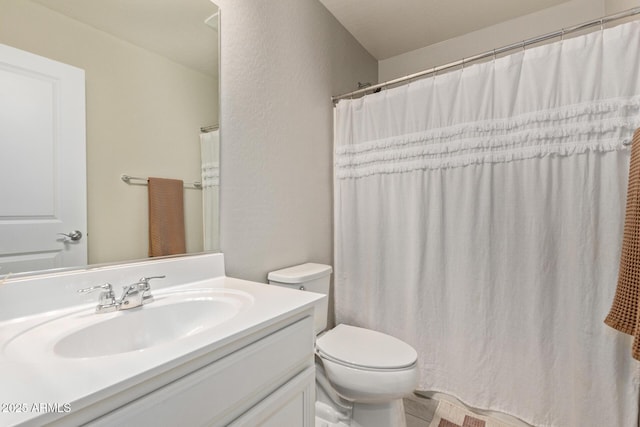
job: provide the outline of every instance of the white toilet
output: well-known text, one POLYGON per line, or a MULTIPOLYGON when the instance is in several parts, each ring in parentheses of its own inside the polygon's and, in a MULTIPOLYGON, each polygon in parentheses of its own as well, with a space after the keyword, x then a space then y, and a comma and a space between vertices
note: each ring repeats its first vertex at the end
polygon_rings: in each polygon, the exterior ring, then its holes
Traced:
MULTIPOLYGON (((342 324, 325 332, 327 324, 328 303, 326 298, 315 307, 314 315, 316 335, 316 427, 406 427, 402 401, 402 397, 412 392, 417 384, 417 353, 411 346, 396 338, 376 331, 342 324)), ((325 294, 329 294, 331 266, 311 263, 307 263, 268 273, 269 284, 325 294)))

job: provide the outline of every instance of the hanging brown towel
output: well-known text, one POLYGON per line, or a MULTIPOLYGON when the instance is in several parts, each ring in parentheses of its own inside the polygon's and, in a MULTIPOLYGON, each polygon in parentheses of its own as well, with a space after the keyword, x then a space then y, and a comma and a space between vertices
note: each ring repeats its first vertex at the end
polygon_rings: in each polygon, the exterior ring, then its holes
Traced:
POLYGON ((610 312, 606 318, 605 323, 615 329, 634 336, 632 355, 635 359, 640 360, 640 312, 639 308, 640 278, 640 129, 637 129, 633 135, 629 175, 622 250, 619 271, 618 283, 613 303, 610 312))
POLYGON ((186 253, 184 217, 183 180, 178 180, 149 177, 148 182, 149 214, 149 257, 179 254, 186 253))

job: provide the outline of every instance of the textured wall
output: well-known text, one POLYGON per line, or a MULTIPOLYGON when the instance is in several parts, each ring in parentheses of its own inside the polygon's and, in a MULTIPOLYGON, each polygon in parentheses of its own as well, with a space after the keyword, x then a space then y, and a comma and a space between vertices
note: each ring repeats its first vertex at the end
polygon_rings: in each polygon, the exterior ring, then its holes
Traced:
POLYGON ((377 81, 377 63, 317 0, 217 0, 221 10, 221 247, 229 276, 265 282, 267 272, 286 266, 308 261, 332 264, 332 208, 332 110, 331 95, 355 89, 358 81, 377 81))

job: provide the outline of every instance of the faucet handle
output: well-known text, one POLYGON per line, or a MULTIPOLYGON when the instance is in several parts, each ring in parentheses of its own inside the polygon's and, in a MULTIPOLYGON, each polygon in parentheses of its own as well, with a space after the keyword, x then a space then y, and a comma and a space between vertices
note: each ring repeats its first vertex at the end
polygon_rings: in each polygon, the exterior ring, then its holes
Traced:
POLYGON ((150 288, 150 283, 149 285, 150 280, 155 279, 159 279, 164 278, 167 276, 165 275, 161 275, 159 276, 155 276, 143 277, 139 279, 138 284, 144 285, 144 290, 149 290, 150 288))
POLYGON ((144 277, 140 278, 139 282, 142 283, 148 283, 150 280, 155 279, 165 278, 167 276, 165 275, 162 275, 158 276, 154 276, 144 277))
POLYGON ((103 290, 100 294, 98 307, 97 305, 96 309, 97 313, 104 312, 113 311, 117 309, 117 302, 115 299, 115 295, 113 291, 111 283, 106 283, 101 285, 91 287, 78 290, 77 293, 87 293, 92 292, 96 290, 102 289, 103 290))
POLYGON ((118 302, 120 309, 127 309, 134 308, 153 301, 154 297, 150 293, 150 286, 149 281, 154 279, 167 277, 163 275, 161 276, 156 276, 142 277, 136 282, 130 285, 124 286, 122 295, 118 302))
POLYGON ((113 292, 111 283, 106 283, 101 285, 100 285, 82 289, 77 290, 78 293, 87 293, 95 291, 100 289, 104 289, 107 292, 113 292))

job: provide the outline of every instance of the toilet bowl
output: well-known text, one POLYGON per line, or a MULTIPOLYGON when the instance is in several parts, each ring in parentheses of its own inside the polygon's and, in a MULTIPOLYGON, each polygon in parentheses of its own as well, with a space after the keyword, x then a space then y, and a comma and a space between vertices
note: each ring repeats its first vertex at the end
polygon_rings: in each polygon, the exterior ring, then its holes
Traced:
POLYGON ((415 350, 407 344, 389 335, 362 328, 340 324, 320 337, 316 343, 316 352, 322 361, 327 377, 338 394, 345 399, 365 403, 379 403, 393 399, 401 398, 416 387, 417 370, 415 350))
MULTIPOLYGON (((349 425, 353 427, 402 427, 406 426, 402 404, 402 397, 412 392, 417 384, 417 353, 411 346, 396 338, 383 333, 359 327, 341 324, 326 332, 328 307, 325 299, 314 308, 314 320, 317 337, 316 350, 317 426, 328 427, 349 425)), ((308 263, 268 273, 269 283, 290 288, 328 294, 332 269, 327 265, 308 263)))

